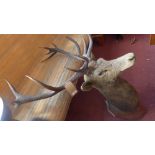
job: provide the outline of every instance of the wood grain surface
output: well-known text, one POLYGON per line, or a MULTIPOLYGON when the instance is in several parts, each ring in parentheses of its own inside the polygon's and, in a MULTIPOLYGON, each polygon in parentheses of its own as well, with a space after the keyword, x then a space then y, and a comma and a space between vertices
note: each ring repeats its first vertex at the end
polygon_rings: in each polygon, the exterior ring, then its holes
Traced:
MULTIPOLYGON (((64 83, 74 72, 69 71, 64 68, 66 66, 74 68, 80 67, 81 62, 74 61, 67 58, 61 54, 57 54, 53 57, 45 62, 41 62, 46 56, 47 51, 39 47, 47 46, 52 47, 52 43, 56 44, 60 47, 70 52, 75 53, 77 52, 75 47, 73 43, 65 39, 65 35, 48 34, 44 35, 43 34, 35 35, 28 34, 28 35, 22 34, 24 35, 0 35, 0 84, 0 95, 4 98, 12 113, 12 118, 18 120, 31 120, 37 118, 45 119, 50 120, 64 120, 66 116, 69 107, 71 96, 65 91, 61 92, 53 97, 51 98, 24 104, 18 107, 13 106, 11 103, 14 97, 10 91, 7 85, 3 79, 6 79, 14 85, 17 89, 17 90, 23 94, 30 95, 34 95, 39 94, 48 90, 46 90, 35 83, 26 78, 25 75, 29 75, 35 78, 53 86, 58 86, 64 83)), ((82 42, 81 35, 68 35, 76 39, 81 47, 82 49, 82 42)))
POLYGON ((155 34, 151 34, 150 37, 150 45, 155 45, 155 34))

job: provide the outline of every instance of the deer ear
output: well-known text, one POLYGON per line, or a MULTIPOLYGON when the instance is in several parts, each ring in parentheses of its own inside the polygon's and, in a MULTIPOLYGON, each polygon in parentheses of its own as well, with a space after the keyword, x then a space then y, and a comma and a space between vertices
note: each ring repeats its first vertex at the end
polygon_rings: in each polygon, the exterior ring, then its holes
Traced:
POLYGON ((81 86, 81 90, 84 91, 90 91, 92 88, 93 83, 92 85, 92 83, 87 81, 88 82, 83 82, 83 84, 81 86))

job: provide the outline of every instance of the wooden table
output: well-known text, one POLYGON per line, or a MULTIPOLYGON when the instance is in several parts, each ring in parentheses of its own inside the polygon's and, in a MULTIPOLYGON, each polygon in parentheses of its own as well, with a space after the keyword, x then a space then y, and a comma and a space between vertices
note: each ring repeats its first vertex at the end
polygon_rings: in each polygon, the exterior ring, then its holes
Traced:
MULTIPOLYGON (((0 79, 5 79, 12 83, 22 94, 31 95, 39 94, 46 90, 39 86, 35 83, 26 78, 25 79, 25 75, 29 75, 35 78, 53 86, 58 86, 64 83, 64 82, 74 73, 65 69, 64 70, 64 66, 76 67, 80 67, 81 63, 70 60, 63 55, 59 54, 55 55, 54 57, 49 60, 45 62, 41 62, 46 56, 47 51, 39 47, 47 46, 50 47, 52 42, 56 43, 60 47, 73 53, 77 52, 75 47, 73 43, 65 39, 65 35, 55 35, 51 34, 49 35, 45 35, 0 35, 0 79)), ((71 96, 65 91, 62 92, 51 98, 24 104, 16 108, 10 104, 14 97, 10 91, 7 85, 4 80, 1 80, 0 83, 1 83, 0 90, 0 95, 5 99, 6 103, 12 111, 12 118, 18 120, 31 120, 35 118, 39 118, 51 120, 64 120, 66 116, 69 106, 71 100, 71 96)), ((80 35, 69 35, 75 38, 79 43, 82 48, 82 41, 80 35)))

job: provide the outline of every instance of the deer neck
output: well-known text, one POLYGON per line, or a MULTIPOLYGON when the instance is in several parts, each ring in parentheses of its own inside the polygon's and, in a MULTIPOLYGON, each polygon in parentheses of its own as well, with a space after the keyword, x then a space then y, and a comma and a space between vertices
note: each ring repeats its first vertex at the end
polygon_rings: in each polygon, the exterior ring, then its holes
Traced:
POLYGON ((115 80, 107 82, 103 82, 95 85, 94 86, 98 91, 106 97, 108 95, 113 93, 113 91, 115 91, 121 87, 124 81, 122 78, 118 77, 115 79, 115 80))

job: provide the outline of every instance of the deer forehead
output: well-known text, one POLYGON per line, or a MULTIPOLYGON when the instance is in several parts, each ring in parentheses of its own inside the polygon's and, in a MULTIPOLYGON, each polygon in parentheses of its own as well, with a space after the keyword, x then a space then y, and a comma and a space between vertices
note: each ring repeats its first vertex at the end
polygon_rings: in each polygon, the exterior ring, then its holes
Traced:
POLYGON ((88 67, 93 69, 104 68, 108 67, 112 65, 112 61, 111 60, 109 61, 102 59, 104 58, 98 58, 100 59, 96 59, 98 60, 96 61, 93 60, 89 62, 88 67))
MULTIPOLYGON (((95 68, 93 69, 102 68, 104 69, 105 68, 111 68, 111 69, 113 68, 118 69, 124 67, 122 68, 126 69, 130 67, 134 64, 135 61, 134 60, 132 61, 129 60, 136 57, 135 56, 134 53, 128 53, 124 55, 112 60, 106 60, 102 58, 97 59, 97 61, 91 61, 88 66, 90 67, 88 68, 95 68)), ((121 71, 123 70, 121 69, 120 69, 121 71)))
POLYGON ((103 59, 104 58, 100 58, 96 61, 91 61, 88 66, 89 70, 89 73, 98 75, 98 72, 106 70, 110 71, 115 70, 117 70, 117 66, 119 65, 116 65, 115 61, 111 60, 108 61, 103 59))

